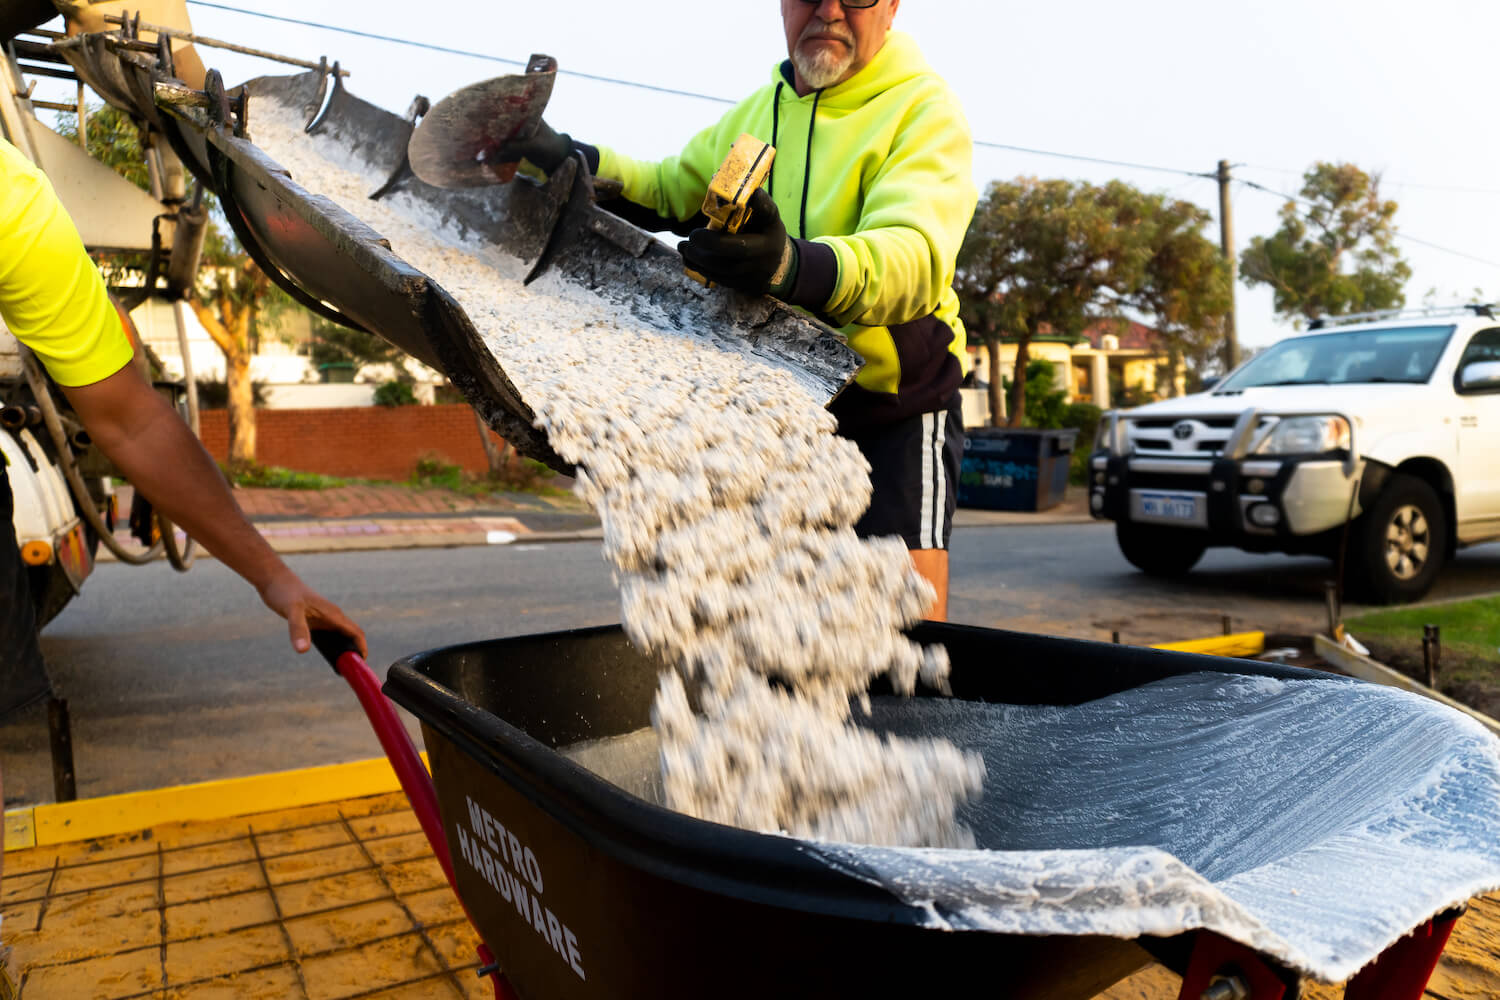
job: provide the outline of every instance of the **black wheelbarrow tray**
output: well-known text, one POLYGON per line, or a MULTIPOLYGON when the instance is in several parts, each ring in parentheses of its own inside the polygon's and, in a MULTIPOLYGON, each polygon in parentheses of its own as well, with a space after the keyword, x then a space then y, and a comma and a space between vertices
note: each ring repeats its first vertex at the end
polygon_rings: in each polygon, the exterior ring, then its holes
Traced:
POLYGON ((383 690, 420 718, 460 897, 517 992, 527 1000, 574 997, 957 996, 1086 999, 1154 959, 1185 975, 1182 997, 1200 998, 1219 975, 1235 975, 1246 992, 1215 986, 1225 997, 1296 997, 1302 977, 1348 983, 1346 997, 1418 1000, 1464 903, 1500 885, 1500 741, 1468 717, 1409 693, 1279 665, 930 623, 912 632, 919 641, 945 644, 953 661, 953 700, 925 692, 906 700, 877 689, 865 725, 896 734, 940 734, 984 754, 988 775, 983 800, 967 813, 979 850, 915 850, 812 842, 702 822, 659 806, 649 711, 662 665, 635 650, 617 626, 496 640, 423 652, 394 664, 383 690))

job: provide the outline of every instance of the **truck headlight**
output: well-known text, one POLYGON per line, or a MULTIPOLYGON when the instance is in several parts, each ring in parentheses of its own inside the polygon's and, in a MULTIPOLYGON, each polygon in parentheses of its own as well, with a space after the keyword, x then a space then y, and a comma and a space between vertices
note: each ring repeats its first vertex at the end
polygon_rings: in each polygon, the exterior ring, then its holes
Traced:
POLYGON ((1266 455, 1311 454, 1347 450, 1351 447, 1351 430, 1347 420, 1339 416, 1328 415, 1285 418, 1276 423, 1256 449, 1256 453, 1266 455))

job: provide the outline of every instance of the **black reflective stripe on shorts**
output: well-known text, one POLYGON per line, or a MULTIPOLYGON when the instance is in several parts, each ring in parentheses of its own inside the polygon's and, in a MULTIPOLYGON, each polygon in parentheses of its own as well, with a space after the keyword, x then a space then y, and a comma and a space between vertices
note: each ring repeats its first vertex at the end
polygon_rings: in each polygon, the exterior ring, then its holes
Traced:
POLYGON ((846 435, 858 445, 871 467, 872 496, 868 509, 854 528, 861 537, 900 536, 909 549, 946 549, 951 535, 958 474, 962 458, 963 436, 960 406, 955 393, 953 405, 949 409, 915 415, 888 425, 846 435))

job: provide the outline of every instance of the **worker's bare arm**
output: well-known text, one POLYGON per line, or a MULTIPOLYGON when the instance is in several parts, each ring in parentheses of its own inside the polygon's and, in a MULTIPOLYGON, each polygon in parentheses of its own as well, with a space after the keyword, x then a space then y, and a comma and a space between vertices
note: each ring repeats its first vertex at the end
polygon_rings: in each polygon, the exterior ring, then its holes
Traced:
POLYGON ((367 650, 362 630, 335 605, 311 589, 292 571, 244 517, 212 459, 167 402, 128 365, 106 379, 84 386, 64 387, 64 392, 99 447, 153 504, 255 588, 267 606, 287 620, 292 643, 300 653, 308 648, 309 628, 332 628, 354 637, 362 653, 367 650))

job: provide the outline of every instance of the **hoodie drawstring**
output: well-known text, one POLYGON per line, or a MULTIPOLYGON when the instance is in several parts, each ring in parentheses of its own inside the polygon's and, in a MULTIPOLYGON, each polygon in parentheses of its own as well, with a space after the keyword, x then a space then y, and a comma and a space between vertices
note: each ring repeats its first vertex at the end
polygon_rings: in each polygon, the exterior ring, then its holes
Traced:
MULTIPOLYGON (((784 88, 784 83, 778 82, 773 100, 773 128, 771 144, 773 149, 777 147, 779 135, 779 110, 780 98, 784 88)), ((768 191, 774 198, 775 162, 773 158, 770 174, 768 180, 768 191)))
POLYGON ((822 91, 820 88, 815 93, 810 119, 806 148, 802 193, 799 222, 799 238, 806 239, 806 221, 808 197, 810 184, 811 156, 816 115, 822 91))
MULTIPOLYGON (((799 222, 799 238, 806 239, 806 223, 808 191, 810 185, 811 153, 817 110, 822 92, 820 88, 815 93, 811 113, 806 147, 802 193, 799 222)), ((773 127, 771 144, 773 148, 777 147, 779 138, 779 105, 784 83, 778 82, 773 100, 773 127)), ((768 191, 774 198, 774 187, 776 163, 773 159, 770 175, 768 179, 768 191)))

